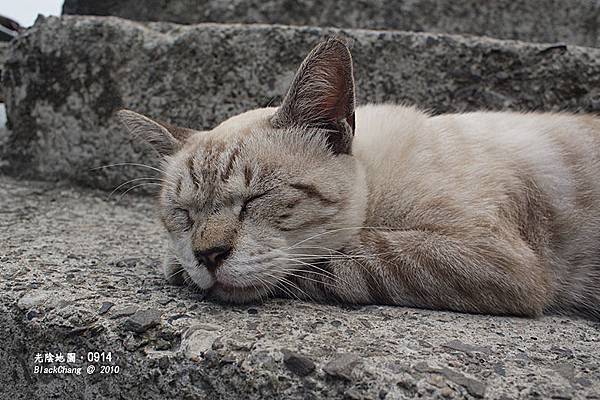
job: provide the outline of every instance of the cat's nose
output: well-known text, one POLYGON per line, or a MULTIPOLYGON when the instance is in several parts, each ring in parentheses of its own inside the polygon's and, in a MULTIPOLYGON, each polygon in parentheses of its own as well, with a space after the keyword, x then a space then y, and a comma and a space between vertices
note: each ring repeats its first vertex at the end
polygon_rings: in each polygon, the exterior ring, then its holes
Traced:
POLYGON ((208 249, 195 251, 194 253, 196 258, 200 263, 204 264, 209 271, 213 271, 228 257, 231 252, 231 246, 227 245, 220 245, 208 249))

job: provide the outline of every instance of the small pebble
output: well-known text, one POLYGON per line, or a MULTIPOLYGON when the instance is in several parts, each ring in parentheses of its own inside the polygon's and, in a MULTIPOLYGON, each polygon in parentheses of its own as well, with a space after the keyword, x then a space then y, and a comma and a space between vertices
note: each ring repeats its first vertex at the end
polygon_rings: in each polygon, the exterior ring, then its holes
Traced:
POLYGON ((127 306, 127 307, 120 309, 115 310, 112 314, 110 318, 114 319, 135 314, 138 309, 138 307, 134 306, 127 306))
POLYGON ((312 360, 307 357, 283 348, 282 352, 284 356, 283 360, 286 367, 292 372, 299 376, 306 376, 313 372, 316 368, 315 364, 312 360))
POLYGON ((107 313, 114 305, 114 303, 110 302, 103 302, 98 312, 99 315, 102 315, 107 313))
POLYGON ((138 333, 142 333, 159 324, 161 316, 161 312, 155 309, 139 310, 134 314, 126 319, 123 324, 123 328, 126 330, 131 331, 138 333))
POLYGON ((348 354, 341 354, 337 355, 334 359, 327 363, 323 368, 324 372, 333 377, 337 377, 342 378, 348 380, 352 380, 352 372, 356 366, 360 361, 360 357, 354 354, 346 353, 348 354))
POLYGON ((26 318, 29 320, 31 320, 39 317, 43 314, 36 310, 29 310, 26 314, 26 318))
POLYGON ((170 364, 170 361, 168 357, 166 356, 164 356, 160 358, 158 364, 159 368, 164 370, 168 368, 170 364))

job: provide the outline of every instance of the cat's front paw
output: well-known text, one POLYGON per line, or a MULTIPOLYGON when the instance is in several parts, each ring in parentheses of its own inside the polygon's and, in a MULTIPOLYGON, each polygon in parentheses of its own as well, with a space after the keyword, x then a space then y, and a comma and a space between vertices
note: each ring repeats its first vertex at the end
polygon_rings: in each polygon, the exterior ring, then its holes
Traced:
POLYGON ((163 270, 166 279, 170 284, 175 285, 182 286, 190 282, 190 277, 184 269, 180 262, 173 255, 169 255, 164 259, 163 270))

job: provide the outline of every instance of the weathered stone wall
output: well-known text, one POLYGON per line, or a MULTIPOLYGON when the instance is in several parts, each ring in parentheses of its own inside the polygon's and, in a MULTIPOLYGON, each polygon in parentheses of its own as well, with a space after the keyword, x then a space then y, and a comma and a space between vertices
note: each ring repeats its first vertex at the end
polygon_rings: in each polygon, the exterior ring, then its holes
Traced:
POLYGON ((563 42, 571 44, 596 47, 600 46, 600 0, 491 0, 335 0, 331 1, 313 0, 173 0, 168 1, 158 0, 141 1, 135 0, 109 1, 85 0, 65 0, 62 13, 89 15, 114 15, 134 20, 165 21, 189 24, 202 22, 283 24, 291 25, 331 26, 345 28, 382 29, 467 34, 535 42, 563 42))
POLYGON ((319 28, 254 25, 230 25, 204 24, 189 26, 160 23, 143 24, 111 17, 52 17, 39 22, 11 44, 3 78, 11 136, 0 151, 5 171, 25 176, 49 179, 68 179, 109 190, 129 178, 140 177, 140 170, 117 168, 96 171, 91 168, 113 163, 132 162, 152 163, 153 156, 134 144, 112 115, 116 108, 126 107, 172 123, 198 128, 209 128, 228 117, 251 108, 278 103, 303 57, 321 38, 339 34, 351 40, 358 88, 358 102, 407 102, 438 112, 486 109, 599 111, 600 107, 600 50, 576 47, 534 45, 517 42, 443 35, 357 30, 339 31, 319 28))
MULTIPOLYGON (((6 42, 0 42, 0 78, 2 75, 2 71, 6 56, 9 44, 6 42)), ((0 103, 4 102, 3 91, 3 87, 0 81, 0 103)))

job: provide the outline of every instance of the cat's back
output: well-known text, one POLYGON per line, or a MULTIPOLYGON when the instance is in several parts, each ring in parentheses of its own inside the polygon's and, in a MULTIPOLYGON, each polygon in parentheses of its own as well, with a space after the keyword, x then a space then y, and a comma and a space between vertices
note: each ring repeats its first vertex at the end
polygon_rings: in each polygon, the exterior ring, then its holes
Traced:
POLYGON ((385 219, 403 216, 416 209, 419 215, 426 215, 441 205, 458 210, 465 216, 495 215, 506 200, 507 193, 522 191, 524 186, 532 185, 543 194, 558 212, 570 217, 573 212, 584 208, 597 210, 600 204, 600 181, 596 178, 600 172, 600 119, 596 116, 552 113, 481 112, 430 116, 414 108, 394 105, 370 105, 357 108, 357 126, 353 152, 366 167, 371 193, 371 214, 377 217, 378 209, 396 210, 384 214, 385 219))
POLYGON ((502 179, 497 175, 513 176, 520 182, 531 182, 539 188, 559 210, 574 210, 581 206, 581 198, 584 192, 596 203, 595 208, 600 202, 600 181, 596 178, 600 172, 600 118, 594 115, 559 113, 475 112, 477 113, 450 114, 433 117, 428 120, 430 129, 440 135, 449 135, 455 138, 454 151, 470 155, 463 160, 467 164, 471 163, 486 171, 497 179, 502 179))
POLYGON ((600 156, 600 116, 586 114, 548 113, 488 112, 479 112, 448 114, 432 116, 413 107, 383 104, 359 107, 356 112, 357 126, 353 151, 360 158, 368 162, 374 161, 381 162, 384 158, 389 164, 404 160, 404 156, 424 156, 419 151, 429 153, 438 158, 448 154, 452 150, 458 150, 467 158, 477 156, 474 152, 504 154, 507 159, 514 160, 520 158, 535 162, 534 156, 544 157, 543 164, 549 163, 546 157, 557 154, 563 157, 582 156, 583 159, 600 156))
POLYGON ((531 159, 532 155, 543 155, 544 152, 556 153, 567 158, 572 152, 598 156, 599 152, 597 146, 600 142, 600 117, 587 114, 551 113, 487 112, 474 112, 458 114, 445 114, 429 118, 429 125, 432 130, 439 132, 447 131, 466 138, 483 146, 490 145, 511 151, 511 157, 523 155, 527 159, 531 159))

